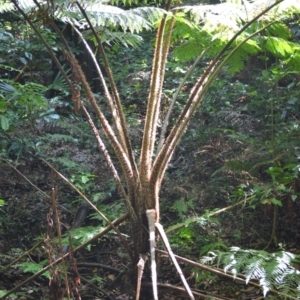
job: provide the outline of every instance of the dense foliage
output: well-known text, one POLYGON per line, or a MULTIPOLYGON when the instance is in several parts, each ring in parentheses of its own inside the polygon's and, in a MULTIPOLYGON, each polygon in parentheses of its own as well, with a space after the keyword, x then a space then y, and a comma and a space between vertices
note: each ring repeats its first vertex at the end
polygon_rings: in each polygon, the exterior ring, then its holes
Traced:
MULTIPOLYGON (((157 77, 164 76, 160 108, 155 124, 153 147, 153 159, 159 157, 159 151, 182 119, 182 112, 188 111, 190 100, 195 115, 178 139, 179 145, 167 163, 160 196, 160 221, 166 226, 170 244, 176 253, 209 263, 216 263, 235 278, 251 284, 256 278, 263 290, 263 295, 275 299, 300 299, 299 272, 297 268, 299 237, 297 230, 300 213, 299 121, 300 45, 299 2, 284 0, 281 5, 266 13, 258 20, 250 21, 268 5, 263 1, 244 2, 243 6, 229 1, 218 5, 183 6, 167 12, 156 4, 129 9, 130 3, 123 2, 119 6, 80 1, 85 10, 86 17, 72 1, 67 8, 59 1, 55 1, 56 9, 47 2, 23 1, 1 4, 0 31, 1 38, 0 85, 0 233, 1 265, 7 265, 1 271, 5 283, 8 278, 17 278, 18 272, 36 273, 62 254, 55 247, 69 244, 68 234, 53 233, 49 227, 49 207, 53 206, 53 196, 58 203, 59 222, 72 224, 71 219, 88 214, 76 189, 85 195, 99 211, 90 213, 86 226, 71 227, 73 250, 83 244, 92 252, 99 252, 99 246, 91 247, 90 239, 96 237, 104 228, 130 208, 118 186, 108 171, 110 167, 105 155, 100 155, 85 115, 75 99, 74 86, 80 85, 82 102, 90 111, 91 120, 97 124, 97 112, 88 100, 88 93, 79 82, 57 28, 61 30, 69 46, 84 70, 98 105, 107 121, 111 124, 115 121, 114 111, 109 109, 105 87, 100 81, 89 53, 79 37, 84 38, 99 61, 99 65, 105 79, 110 78, 104 58, 100 58, 97 38, 91 28, 100 36, 121 100, 135 165, 143 164, 144 128, 149 112, 146 99, 153 93, 153 55, 156 29, 162 17, 166 16, 166 32, 171 28, 170 44, 171 54, 157 77), (191 96, 196 89, 201 77, 214 64, 212 71, 199 91, 199 103, 193 106, 191 96), (56 169, 68 179, 64 182, 53 174, 56 169), (45 243, 43 247, 39 244, 27 254, 37 238, 45 243), (62 67, 55 65, 49 51, 56 56, 62 67), (47 13, 58 23, 52 28, 47 13), (169 18, 171 12, 175 12, 173 29, 169 18), (10 260, 17 269, 16 273, 9 268, 10 260), (22 16, 13 3, 20 7, 27 19, 22 16)), ((186 267, 185 274, 193 274, 195 286, 208 289, 218 280, 198 267, 193 269, 186 267)), ((114 250, 124 246, 122 238, 132 242, 134 230, 125 223, 118 241, 113 233, 106 236, 101 247, 109 243, 114 250)), ((103 143, 118 174, 124 169, 110 135, 103 138, 103 143)), ((102 287, 108 287, 104 274, 96 274, 90 275, 90 280, 102 287)), ((126 196, 130 191, 125 171, 120 181, 126 196)), ((0 285, 0 298, 11 290, 12 286, 0 285)), ((11 292, 11 299, 27 295, 21 292, 11 292)), ((102 137, 106 130, 103 126, 95 126, 102 137)), ((53 269, 44 274, 53 280, 55 276, 53 269)), ((63 297, 50 295, 51 300, 63 297)), ((45 292, 37 290, 35 297, 45 292)), ((108 86, 113 92, 113 85, 111 81, 108 86)))

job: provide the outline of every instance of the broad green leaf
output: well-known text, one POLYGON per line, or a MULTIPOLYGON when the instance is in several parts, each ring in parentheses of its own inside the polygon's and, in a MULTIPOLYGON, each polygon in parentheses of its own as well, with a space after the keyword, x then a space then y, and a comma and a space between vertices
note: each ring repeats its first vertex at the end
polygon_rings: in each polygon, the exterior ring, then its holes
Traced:
POLYGON ((297 195, 291 195, 292 202, 293 200, 294 202, 297 198, 297 195))
POLYGON ((82 183, 87 183, 89 180, 88 176, 83 175, 81 178, 82 183))
POLYGON ((4 115, 0 115, 1 128, 5 131, 7 131, 9 128, 9 122, 8 118, 4 115))
POLYGON ((276 176, 283 173, 283 169, 279 167, 269 167, 269 169, 265 171, 267 173, 273 176, 276 176))
POLYGON ((275 205, 282 206, 282 201, 278 200, 274 198, 272 198, 270 199, 271 203, 273 203, 275 205))

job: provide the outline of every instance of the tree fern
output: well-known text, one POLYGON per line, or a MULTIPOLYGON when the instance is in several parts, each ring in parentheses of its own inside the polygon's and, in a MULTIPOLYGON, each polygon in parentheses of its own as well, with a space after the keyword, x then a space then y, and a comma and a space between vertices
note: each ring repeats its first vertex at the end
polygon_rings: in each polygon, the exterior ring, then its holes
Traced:
POLYGON ((260 250, 244 250, 237 247, 232 247, 229 252, 216 251, 210 252, 208 257, 203 257, 202 262, 205 263, 217 263, 218 266, 224 266, 224 272, 231 271, 235 277, 238 273, 242 273, 246 279, 246 283, 253 279, 257 279, 263 290, 264 297, 271 290, 277 290, 284 294, 286 294, 297 297, 300 297, 300 272, 293 267, 291 263, 300 258, 294 254, 288 252, 282 251, 274 253, 270 253, 260 250))

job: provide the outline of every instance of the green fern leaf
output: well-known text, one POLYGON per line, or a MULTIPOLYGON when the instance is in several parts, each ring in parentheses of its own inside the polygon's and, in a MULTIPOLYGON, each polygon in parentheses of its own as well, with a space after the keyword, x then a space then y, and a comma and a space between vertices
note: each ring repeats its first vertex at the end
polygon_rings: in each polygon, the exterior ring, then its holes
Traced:
POLYGON ((266 30, 270 36, 276 36, 285 40, 287 40, 291 38, 292 36, 289 28, 285 24, 277 22, 268 27, 266 30))
MULTIPOLYGON (((18 264, 18 266, 22 269, 24 273, 36 273, 40 271, 45 266, 48 264, 48 261, 46 260, 43 261, 39 263, 36 263, 31 261, 25 262, 18 264)), ((49 271, 47 271, 43 273, 42 276, 44 276, 48 278, 50 277, 50 275, 49 271)))
POLYGON ((300 46, 296 45, 295 43, 289 42, 281 38, 275 37, 266 37, 265 40, 265 48, 271 53, 277 57, 282 58, 287 58, 296 51, 300 51, 300 46))
MULTIPOLYGON (((232 75, 242 70, 244 66, 244 62, 247 61, 251 54, 252 55, 257 54, 261 49, 255 40, 248 40, 247 42, 237 49, 237 50, 232 57, 228 60, 227 64, 226 64, 228 68, 228 72, 232 75)), ((239 38, 235 44, 236 45, 240 43, 238 42, 241 42, 243 38, 239 38)))
POLYGON ((229 252, 215 251, 217 252, 211 252, 209 257, 204 257, 201 262, 208 263, 212 263, 217 262, 218 266, 223 265, 225 272, 232 271, 235 277, 239 273, 245 274, 247 284, 251 279, 258 279, 263 291, 265 297, 270 289, 276 289, 282 292, 300 298, 300 271, 296 270, 292 265, 292 262, 298 257, 291 253, 283 251, 275 253, 269 253, 265 251, 253 250, 244 250, 237 247, 232 247, 229 252))
MULTIPOLYGON (((49 90, 51 90, 51 89, 59 91, 66 95, 69 93, 69 87, 65 79, 61 74, 62 73, 58 72, 53 81, 48 87, 49 90)), ((70 69, 66 70, 65 71, 67 75, 70 73, 70 69)))

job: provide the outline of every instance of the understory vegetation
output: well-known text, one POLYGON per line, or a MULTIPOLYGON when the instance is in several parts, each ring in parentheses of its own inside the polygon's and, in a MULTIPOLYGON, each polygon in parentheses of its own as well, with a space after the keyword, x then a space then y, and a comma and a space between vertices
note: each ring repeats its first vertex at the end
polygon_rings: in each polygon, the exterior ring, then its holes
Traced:
POLYGON ((160 3, 81 1, 0 1, 0 291, 0 299, 284 299, 300 299, 300 230, 300 105, 299 101, 300 71, 300 1, 251 1, 203 2, 160 3), (148 243, 155 239, 155 248, 148 243))

